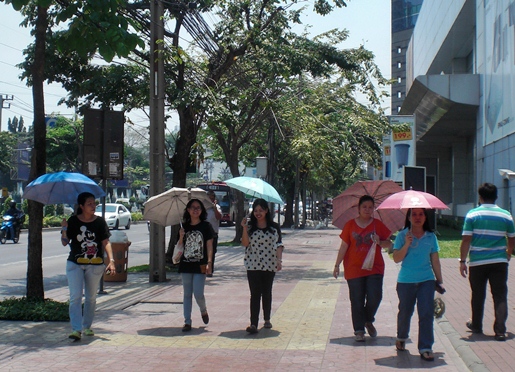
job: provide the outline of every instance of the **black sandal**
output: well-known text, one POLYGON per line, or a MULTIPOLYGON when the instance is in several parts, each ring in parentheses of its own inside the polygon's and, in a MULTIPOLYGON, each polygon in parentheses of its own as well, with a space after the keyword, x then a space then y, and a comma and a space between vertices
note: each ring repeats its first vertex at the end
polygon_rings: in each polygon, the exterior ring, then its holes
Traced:
POLYGON ((405 348, 405 341, 403 341, 397 340, 396 343, 396 349, 399 351, 403 351, 407 350, 405 348))
POLYGON ((434 361, 434 356, 432 352, 425 352, 421 354, 420 355, 420 356, 423 360, 428 361, 434 361))

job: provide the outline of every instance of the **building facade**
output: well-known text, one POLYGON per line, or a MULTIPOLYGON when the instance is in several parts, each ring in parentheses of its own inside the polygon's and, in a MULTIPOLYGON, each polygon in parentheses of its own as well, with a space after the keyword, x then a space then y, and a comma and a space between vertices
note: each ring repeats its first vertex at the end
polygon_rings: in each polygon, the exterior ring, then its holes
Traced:
POLYGON ((391 91, 391 114, 395 115, 399 114, 402 104, 406 95, 406 63, 407 61, 406 54, 408 47, 423 1, 419 0, 408 1, 404 0, 392 0, 391 11, 391 30, 392 34, 391 39, 391 76, 393 80, 391 91))
POLYGON ((513 100, 515 89, 515 0, 430 0, 422 4, 406 53, 406 96, 402 103, 399 115, 415 115, 416 137, 416 165, 426 167, 428 175, 433 175, 436 180, 436 195, 452 208, 448 213, 454 216, 462 216, 477 203, 477 187, 484 182, 491 182, 499 188, 498 204, 513 213, 511 201, 515 195, 515 171, 515 114, 513 100))

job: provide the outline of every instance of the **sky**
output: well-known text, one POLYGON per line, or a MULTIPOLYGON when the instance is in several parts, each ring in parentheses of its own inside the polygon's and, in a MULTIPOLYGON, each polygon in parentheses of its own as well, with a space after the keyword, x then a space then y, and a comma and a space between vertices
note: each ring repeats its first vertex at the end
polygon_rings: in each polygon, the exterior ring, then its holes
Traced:
MULTIPOLYGON (((323 17, 310 13, 301 18, 303 23, 312 26, 310 30, 312 34, 318 34, 336 28, 349 30, 350 34, 349 39, 342 44, 342 48, 354 48, 363 45, 375 54, 375 61, 384 77, 391 78, 391 34, 390 30, 391 8, 391 0, 349 0, 346 8, 336 10, 329 16, 323 17)), ((24 20, 11 6, 0 2, 0 69, 0 95, 14 98, 3 102, 4 107, 1 111, 1 130, 7 130, 7 124, 8 118, 23 116, 26 125, 31 123, 33 119, 32 91, 19 78, 21 71, 14 66, 23 61, 23 50, 32 40, 29 30, 18 25, 24 20), (4 109, 9 105, 10 109, 4 109)), ((74 111, 63 105, 58 106, 58 101, 67 94, 58 84, 45 86, 45 109, 47 116, 53 113, 72 118, 74 111)), ((143 128, 148 125, 148 119, 143 112, 132 112, 128 115, 135 126, 143 128)), ((382 105, 389 114, 389 99, 382 105)), ((167 123, 168 127, 178 125, 175 118, 172 122, 167 123)), ((313 1, 305 1, 311 5, 313 1)))

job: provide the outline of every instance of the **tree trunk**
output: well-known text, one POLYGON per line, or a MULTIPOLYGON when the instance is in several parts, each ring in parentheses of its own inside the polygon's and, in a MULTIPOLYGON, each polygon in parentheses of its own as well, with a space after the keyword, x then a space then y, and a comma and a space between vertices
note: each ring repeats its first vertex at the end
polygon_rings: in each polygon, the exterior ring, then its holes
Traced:
POLYGON ((284 215, 285 218, 282 227, 287 228, 291 228, 294 224, 293 215, 294 211, 294 207, 293 202, 294 198, 293 196, 295 192, 295 187, 293 183, 289 189, 288 191, 287 189, 286 202, 286 207, 284 215))
MULTIPOLYGON (((34 60, 32 68, 33 90, 34 122, 34 147, 32 151, 30 176, 28 180, 32 180, 46 172, 46 130, 45 117, 44 94, 43 86, 44 82, 45 50, 45 41, 48 24, 47 14, 48 8, 38 6, 35 30, 35 47, 34 60)), ((28 299, 36 299, 40 300, 44 299, 43 271, 42 266, 42 245, 43 205, 37 202, 28 200, 29 225, 28 248, 27 289, 26 295, 28 299)))
MULTIPOLYGON (((190 153, 191 155, 191 150, 196 141, 196 134, 197 132, 194 114, 190 108, 185 108, 179 111, 180 123, 180 135, 176 143, 174 155, 169 160, 170 167, 173 171, 173 176, 172 187, 186 188, 187 170, 191 162, 190 153)), ((178 237, 179 227, 178 226, 172 226, 170 239, 165 253, 166 261, 170 262, 173 255, 173 250, 178 237)))
MULTIPOLYGON (((246 210, 245 212, 244 205, 245 195, 241 192, 235 190, 237 206, 236 211, 236 215, 234 219, 235 225, 235 236, 233 242, 236 243, 240 243, 242 235, 243 229, 241 225, 241 222, 245 216, 246 210)), ((238 151, 234 149, 235 153, 231 153, 230 156, 226 156, 227 163, 233 177, 238 177, 240 176, 238 164, 238 151)))

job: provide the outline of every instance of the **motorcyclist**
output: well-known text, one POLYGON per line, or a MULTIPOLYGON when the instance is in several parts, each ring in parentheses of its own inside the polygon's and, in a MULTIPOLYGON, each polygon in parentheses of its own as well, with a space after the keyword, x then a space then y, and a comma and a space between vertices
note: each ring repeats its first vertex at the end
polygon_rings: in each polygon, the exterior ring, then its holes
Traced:
POLYGON ((16 229, 21 223, 20 221, 23 215, 22 211, 16 208, 17 203, 14 200, 9 203, 10 208, 3 214, 13 217, 13 222, 10 227, 11 239, 15 239, 13 238, 16 237, 16 229))

